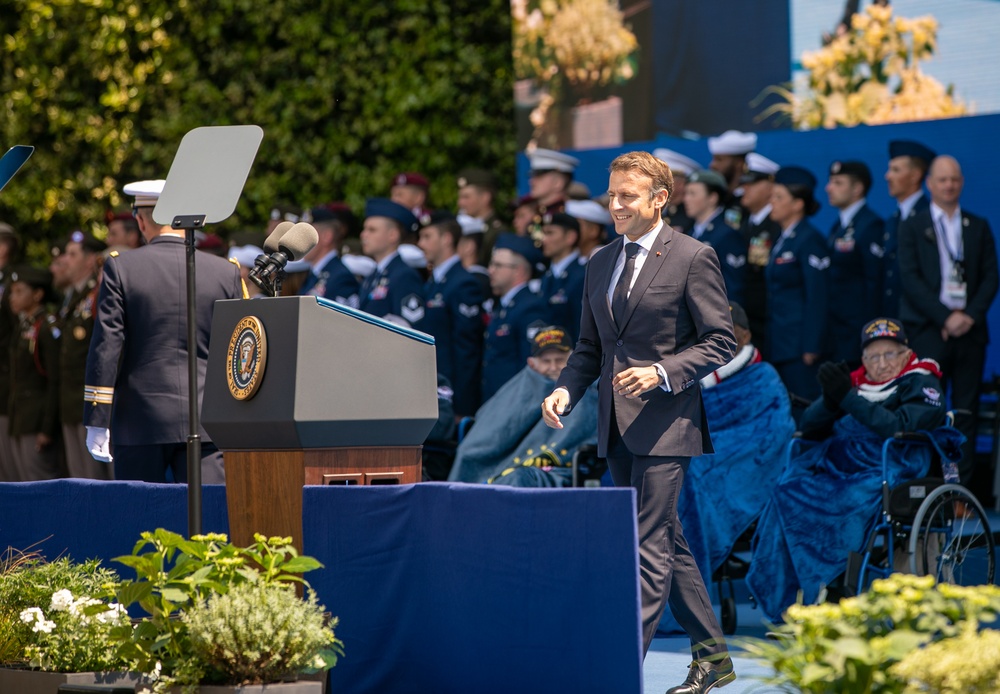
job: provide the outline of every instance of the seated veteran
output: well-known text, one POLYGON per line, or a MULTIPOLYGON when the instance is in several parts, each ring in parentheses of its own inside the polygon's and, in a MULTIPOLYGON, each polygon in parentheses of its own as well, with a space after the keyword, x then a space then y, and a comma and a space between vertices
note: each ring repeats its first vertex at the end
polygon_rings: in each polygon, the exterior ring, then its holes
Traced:
POLYGON ((574 408, 574 417, 567 419, 563 429, 551 429, 543 422, 538 404, 550 393, 567 362, 573 345, 565 329, 551 326, 539 329, 532 340, 532 350, 526 366, 503 386, 477 411, 474 425, 458 446, 456 460, 449 477, 450 481, 497 484, 525 487, 566 487, 572 484, 572 457, 581 445, 597 443, 597 386, 592 387, 574 408))
MULTIPOLYGON (((861 337, 862 367, 851 373, 844 363, 824 363, 817 374, 823 395, 808 407, 801 418, 802 437, 820 441, 791 457, 758 523, 747 584, 768 620, 779 621, 784 610, 795 602, 800 590, 805 604, 816 602, 822 587, 830 584, 844 571, 848 553, 859 550, 881 504, 882 443, 897 432, 928 431, 936 449, 947 461, 958 460, 962 435, 947 426, 938 364, 930 359, 920 359, 909 347, 901 322, 892 318, 878 318, 864 325, 861 337)), ((928 448, 908 447, 903 457, 899 448, 890 448, 888 470, 890 487, 927 474, 931 457, 928 448)))

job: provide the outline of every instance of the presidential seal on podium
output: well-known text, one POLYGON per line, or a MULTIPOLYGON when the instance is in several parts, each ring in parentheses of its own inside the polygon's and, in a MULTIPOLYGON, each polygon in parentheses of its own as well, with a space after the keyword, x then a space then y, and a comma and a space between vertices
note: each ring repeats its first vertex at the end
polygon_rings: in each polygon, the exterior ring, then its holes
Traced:
POLYGON ((238 322, 231 336, 227 353, 227 382, 231 395, 238 400, 247 400, 253 397, 260 385, 264 374, 267 353, 266 336, 262 322, 257 317, 247 316, 238 322))

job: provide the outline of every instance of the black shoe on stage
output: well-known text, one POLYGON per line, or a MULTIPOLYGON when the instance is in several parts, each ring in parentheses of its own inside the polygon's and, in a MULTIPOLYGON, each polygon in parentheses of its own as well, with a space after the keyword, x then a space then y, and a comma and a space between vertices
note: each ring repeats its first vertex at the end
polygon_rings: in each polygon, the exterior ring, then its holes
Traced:
POLYGON ((667 690, 666 694, 704 694, 717 687, 722 687, 737 679, 731 658, 727 657, 716 665, 707 661, 694 661, 689 667, 689 673, 684 683, 667 690))

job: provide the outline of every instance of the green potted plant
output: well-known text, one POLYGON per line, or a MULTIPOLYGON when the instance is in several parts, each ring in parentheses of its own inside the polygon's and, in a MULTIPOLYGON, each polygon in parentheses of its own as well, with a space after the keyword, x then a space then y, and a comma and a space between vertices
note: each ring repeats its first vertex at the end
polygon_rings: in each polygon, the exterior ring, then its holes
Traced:
POLYGON ((137 681, 137 676, 124 672, 127 663, 118 655, 115 631, 128 624, 128 615, 114 597, 120 580, 115 572, 101 567, 98 561, 75 563, 65 557, 49 563, 38 553, 8 551, 0 563, 0 691, 30 694, 56 692, 61 684, 120 684, 137 681))
POLYGON ((149 678, 143 688, 156 692, 180 691, 207 694, 227 691, 254 692, 258 691, 323 692, 322 680, 302 680, 301 676, 325 672, 343 655, 342 644, 335 636, 336 618, 329 619, 301 574, 322 567, 314 558, 299 555, 288 538, 257 536, 250 547, 235 547, 221 534, 198 535, 188 539, 163 529, 144 533, 131 554, 115 559, 136 571, 137 579, 122 583, 117 596, 123 605, 137 604, 148 614, 126 633, 122 632, 120 652, 132 668, 149 678))
MULTIPOLYGON (((894 574, 888 578, 874 581, 868 592, 833 603, 791 606, 785 613, 785 623, 773 627, 773 639, 745 639, 740 644, 749 656, 769 666, 773 673, 763 679, 783 691, 834 694, 853 692, 875 694, 953 691, 949 689, 921 688, 912 683, 922 678, 931 683, 937 675, 925 666, 939 649, 963 654, 958 637, 975 632, 981 624, 995 622, 1000 611, 1000 587, 990 585, 967 587, 935 582, 933 577, 894 574)), ((955 691, 969 692, 998 690, 967 688, 955 691)), ((969 666, 956 668, 975 678, 969 666)))

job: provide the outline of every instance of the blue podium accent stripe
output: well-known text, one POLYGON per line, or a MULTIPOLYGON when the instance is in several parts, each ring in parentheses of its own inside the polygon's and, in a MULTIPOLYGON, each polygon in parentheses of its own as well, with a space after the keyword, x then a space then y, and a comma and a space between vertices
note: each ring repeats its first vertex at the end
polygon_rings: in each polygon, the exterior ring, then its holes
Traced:
POLYGON ((431 345, 435 344, 434 337, 425 333, 398 325, 373 315, 335 302, 321 297, 315 297, 318 304, 322 306, 350 316, 393 332, 408 338, 431 345))

